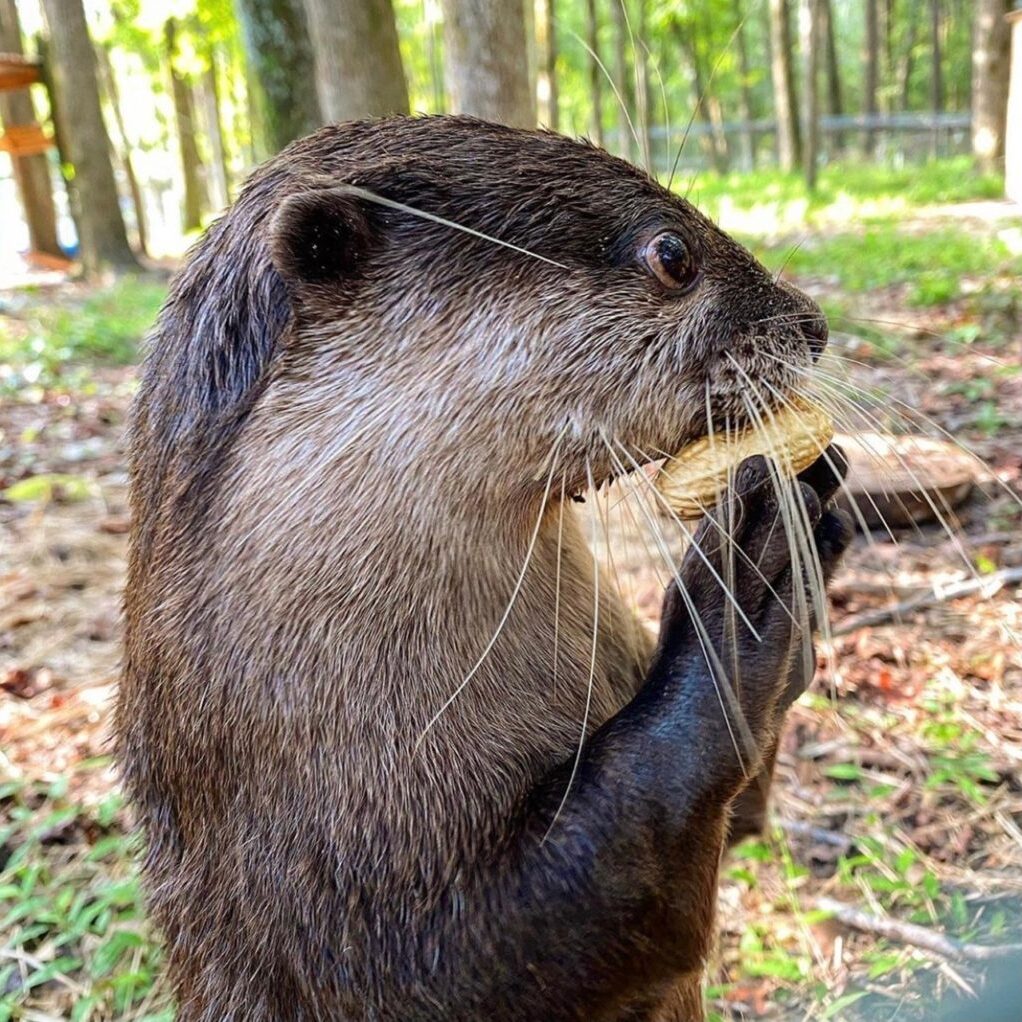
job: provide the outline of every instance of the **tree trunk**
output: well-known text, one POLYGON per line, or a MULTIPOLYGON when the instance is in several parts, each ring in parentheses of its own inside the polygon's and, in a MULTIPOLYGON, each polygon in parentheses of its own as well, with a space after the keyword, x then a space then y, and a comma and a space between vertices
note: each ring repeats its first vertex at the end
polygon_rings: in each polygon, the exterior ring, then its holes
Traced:
MULTIPOLYGON (((32 251, 58 257, 63 255, 58 242, 56 214, 49 166, 45 153, 28 156, 12 156, 12 167, 28 230, 32 251)), ((0 93, 0 120, 7 129, 36 124, 37 120, 29 93, 25 89, 0 93)), ((21 31, 14 0, 0 0, 0 52, 23 54, 21 31)))
POLYGON ((798 107, 792 63, 792 44, 788 4, 787 0, 769 0, 770 21, 771 67, 777 128, 777 147, 780 166, 787 172, 797 168, 801 162, 801 142, 799 128, 798 107))
POLYGON ((443 0, 446 77, 452 111, 522 127, 533 127, 536 122, 534 96, 530 83, 523 0, 501 0, 500 4, 485 0, 443 0))
MULTIPOLYGON (((866 0, 865 9, 865 26, 863 59, 865 71, 863 110, 868 122, 874 120, 878 113, 879 32, 877 0, 866 0)), ((864 149, 867 156, 872 155, 875 149, 875 128, 867 124, 864 137, 864 149)))
POLYGON ((646 41, 648 33, 648 0, 638 0, 638 28, 633 49, 636 70, 637 106, 643 164, 647 171, 652 173, 653 136, 652 132, 654 103, 653 105, 649 67, 649 56, 646 49, 646 41))
POLYGON ((201 93, 206 132, 212 152, 212 175, 216 190, 215 207, 219 210, 224 209, 231 202, 230 183, 230 172, 220 110, 217 58, 215 49, 210 49, 208 55, 209 65, 203 76, 201 83, 201 93))
POLYGON ((755 143, 751 123, 754 117, 750 81, 751 70, 745 33, 745 19, 742 0, 734 0, 734 13, 739 75, 739 113, 744 125, 741 135, 742 167, 748 171, 755 167, 755 143))
MULTIPOLYGON (((837 117, 844 115, 843 94, 836 40, 832 0, 822 0, 820 8, 821 28, 821 35, 825 42, 826 77, 827 83, 827 108, 830 115, 837 117)), ((834 147, 839 152, 845 148, 845 133, 839 130, 834 133, 834 147)))
MULTIPOLYGON (((691 123, 697 122, 706 129, 700 135, 703 152, 716 172, 722 173, 726 172, 727 158, 726 151, 722 151, 719 145, 717 126, 714 121, 703 68, 694 40, 689 31, 676 21, 671 24, 679 52, 683 54, 688 65, 692 92, 694 96, 693 109, 690 115, 691 123)), ((680 150, 671 161, 676 165, 681 154, 680 150)), ((681 145, 687 144, 684 136, 681 145)), ((717 111, 719 116, 719 105, 717 111)))
POLYGON ((988 173, 999 169, 1003 161, 1010 75, 1010 27, 1005 17, 1009 9, 1009 0, 975 0, 973 35, 972 81, 972 150, 981 168, 988 173))
POLYGON ((555 0, 544 0, 544 15, 542 26, 544 36, 543 45, 545 92, 545 124, 553 131, 559 130, 559 101, 556 65, 557 57, 556 17, 555 0))
POLYGON ((590 137, 593 142, 602 147, 604 143, 602 99, 603 72, 600 66, 598 40, 598 25, 596 7, 596 0, 586 0, 586 43, 589 51, 587 64, 590 96, 590 137))
POLYGON ((315 60, 315 76, 320 108, 327 121, 343 121, 382 115, 409 112, 409 101, 398 42, 398 35, 391 0, 304 0, 315 60))
POLYGON ((614 76, 617 93, 617 99, 619 134, 619 151, 624 158, 634 163, 637 157, 637 141, 634 124, 631 115, 635 105, 635 91, 629 59, 629 36, 627 19, 621 0, 610 0, 614 35, 615 57, 614 76))
POLYGON ((170 76, 184 187, 182 226, 185 233, 201 229, 203 212, 208 204, 203 183, 203 170, 196 139, 196 126, 193 99, 189 84, 177 70, 175 64, 177 52, 176 36, 177 28, 173 19, 168 19, 164 27, 165 50, 170 76))
MULTIPOLYGON (((940 0, 930 0, 931 60, 930 95, 930 105, 933 113, 939 113, 943 110, 944 98, 941 34, 941 17, 940 0)), ((939 129, 935 124, 931 136, 931 156, 935 159, 939 151, 939 129)))
POLYGON ((911 80, 913 68, 917 25, 917 19, 913 18, 908 20, 907 31, 907 39, 904 54, 899 73, 899 82, 900 108, 903 112, 909 109, 911 97, 911 80))
POLYGON ((803 155, 804 173, 807 187, 810 192, 815 191, 817 180, 818 143, 819 133, 818 70, 819 41, 820 35, 819 14, 820 0, 801 0, 799 15, 800 33, 804 64, 803 155))
POLYGON ((138 251, 145 256, 148 251, 147 224, 143 197, 131 157, 131 146, 125 126, 121 110, 119 92, 111 60, 107 48, 99 45, 96 50, 101 90, 105 95, 108 107, 113 116, 117 134, 120 145, 113 148, 118 151, 122 169, 128 184, 135 215, 138 251))
POLYGON ((57 106, 68 155, 74 169, 73 188, 77 195, 76 208, 82 269, 85 276, 94 276, 106 268, 129 271, 140 269, 128 242, 111 162, 111 148, 101 109, 97 80, 96 56, 89 35, 82 0, 42 0, 50 34, 50 53, 57 106))
POLYGON ((930 87, 930 102, 932 111, 939 114, 943 109, 944 103, 943 99, 944 93, 942 59, 941 30, 941 13, 940 0, 930 0, 930 20, 932 57, 930 87))
POLYGON ((259 112, 267 149, 274 154, 292 141, 312 132, 323 123, 313 73, 313 54, 302 0, 235 0, 243 36, 249 70, 248 82, 259 101, 259 112))

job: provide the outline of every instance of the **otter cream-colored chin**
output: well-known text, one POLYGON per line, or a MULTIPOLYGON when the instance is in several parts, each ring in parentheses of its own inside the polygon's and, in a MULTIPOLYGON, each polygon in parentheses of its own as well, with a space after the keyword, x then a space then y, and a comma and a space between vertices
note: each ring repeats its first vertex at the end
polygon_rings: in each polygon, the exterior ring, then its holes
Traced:
POLYGON ((699 440, 683 448, 666 461, 656 477, 656 486, 677 515, 685 520, 699 518, 716 503, 727 487, 729 478, 740 463, 748 458, 759 455, 772 459, 785 474, 793 477, 816 461, 834 436, 834 423, 825 409, 803 398, 792 397, 785 406, 763 415, 762 420, 740 432, 728 436, 720 433, 699 440))

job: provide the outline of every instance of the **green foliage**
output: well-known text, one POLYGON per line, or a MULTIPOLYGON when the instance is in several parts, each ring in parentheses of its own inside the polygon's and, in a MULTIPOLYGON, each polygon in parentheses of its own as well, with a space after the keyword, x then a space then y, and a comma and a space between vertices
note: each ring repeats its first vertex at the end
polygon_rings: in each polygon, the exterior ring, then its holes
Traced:
POLYGON ((801 174, 788 174, 772 168, 722 175, 707 173, 677 183, 680 191, 690 190, 692 200, 710 215, 718 216, 724 202, 736 209, 751 210, 763 204, 801 204, 811 213, 839 203, 859 203, 880 199, 893 200, 903 208, 1003 197, 1003 180, 1000 176, 976 172, 970 157, 959 156, 929 162, 922 166, 893 167, 882 163, 838 162, 821 167, 816 192, 810 197, 801 174))
MULTIPOLYGON (((173 1013, 162 1005, 154 987, 161 955, 145 924, 143 904, 134 867, 135 843, 121 828, 121 802, 114 793, 93 804, 70 797, 66 776, 49 785, 12 780, 0 785, 0 847, 9 854, 0 873, 0 930, 6 955, 0 960, 0 1020, 42 1017, 24 1012, 25 999, 51 998, 62 1006, 71 1022, 98 1022, 104 1018, 128 1016, 147 1022, 170 1022, 173 1013)), ((79 767, 80 771, 105 767, 105 761, 93 761, 79 767)))
POLYGON ((867 227, 864 231, 813 236, 793 250, 790 244, 770 248, 764 255, 768 265, 780 265, 786 261, 787 269, 796 276, 831 277, 844 289, 857 292, 873 291, 877 288, 906 285, 906 298, 910 304, 920 306, 942 305, 960 296, 963 278, 989 279, 998 276, 1017 276, 1022 274, 1022 258, 1015 256, 999 238, 988 236, 971 236, 957 229, 943 228, 917 233, 906 232, 895 222, 867 227))
POLYGON ((166 293, 166 285, 148 279, 127 277, 104 289, 90 293, 81 298, 59 298, 47 303, 41 291, 18 317, 0 317, 0 390, 15 390, 26 385, 53 386, 72 370, 87 365, 127 365, 138 360, 141 340, 152 326, 166 293))

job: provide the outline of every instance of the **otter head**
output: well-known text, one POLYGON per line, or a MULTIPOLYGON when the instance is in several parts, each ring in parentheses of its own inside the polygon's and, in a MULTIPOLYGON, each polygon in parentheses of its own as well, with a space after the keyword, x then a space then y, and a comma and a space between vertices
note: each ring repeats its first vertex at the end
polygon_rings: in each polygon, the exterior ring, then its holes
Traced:
POLYGON ((337 404, 359 403, 366 410, 362 443, 383 445, 398 474, 402 464, 457 465, 467 491, 495 487, 503 493, 541 489, 552 457, 570 492, 676 448, 714 428, 747 424, 751 409, 781 402, 826 343, 827 323, 817 306, 801 292, 776 280, 754 257, 690 205, 630 165, 591 145, 544 132, 524 132, 457 117, 390 122, 389 144, 353 161, 324 162, 276 211, 271 232, 271 257, 288 290, 294 318, 291 335, 277 366, 277 383, 292 387, 295 406, 326 421, 337 404))

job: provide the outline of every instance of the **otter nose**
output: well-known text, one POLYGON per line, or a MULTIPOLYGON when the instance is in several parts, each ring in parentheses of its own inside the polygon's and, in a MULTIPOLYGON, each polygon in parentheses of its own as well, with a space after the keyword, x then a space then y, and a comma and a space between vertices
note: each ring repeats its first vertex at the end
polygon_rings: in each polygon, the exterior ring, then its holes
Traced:
POLYGON ((817 362, 827 344, 829 336, 829 329, 826 317, 821 311, 809 317, 804 321, 802 327, 813 363, 817 362))

